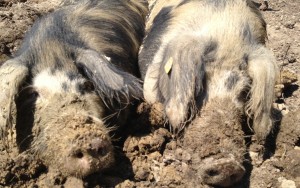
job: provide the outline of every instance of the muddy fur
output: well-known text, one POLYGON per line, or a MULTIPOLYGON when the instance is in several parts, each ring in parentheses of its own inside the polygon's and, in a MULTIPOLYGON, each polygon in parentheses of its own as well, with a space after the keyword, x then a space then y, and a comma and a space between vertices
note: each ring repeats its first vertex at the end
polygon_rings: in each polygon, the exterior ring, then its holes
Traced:
POLYGON ((10 63, 4 64, 6 65, 1 66, 0 73, 0 87, 2 90, 2 92, 0 96, 0 115, 1 113, 0 120, 0 138, 2 138, 3 143, 6 147, 7 146, 9 145, 9 141, 7 140, 8 136, 8 130, 12 131, 12 122, 13 118, 12 115, 12 111, 14 103, 14 96, 18 94, 18 90, 20 86, 24 81, 24 78, 29 75, 28 70, 25 66, 17 64, 15 61, 11 60, 10 63))
POLYGON ((147 24, 147 35, 140 50, 139 64, 144 82, 144 96, 147 102, 152 103, 159 102, 163 103, 170 123, 175 133, 183 129, 188 122, 206 105, 218 98, 231 99, 239 109, 242 105, 249 119, 253 120, 253 128, 257 138, 263 142, 272 128, 272 118, 271 109, 274 96, 274 87, 278 69, 272 53, 264 46, 266 38, 266 24, 261 14, 251 0, 232 0, 228 1, 222 0, 213 1, 207 0, 188 1, 182 0, 171 0, 169 1, 156 1, 149 16, 147 24), (166 73, 165 67, 172 61, 171 69, 166 73))
POLYGON ((22 45, 13 58, 5 62, 0 68, 0 86, 4 93, 0 98, 0 126, 1 140, 6 142, 8 135, 8 131, 12 126, 11 112, 15 101, 17 108, 16 127, 17 133, 16 140, 20 152, 30 151, 34 156, 41 159, 50 168, 58 169, 62 174, 84 177, 94 172, 104 170, 114 162, 113 148, 110 135, 111 127, 118 127, 125 124, 130 106, 137 98, 142 98, 142 83, 139 78, 137 62, 137 57, 140 44, 144 35, 145 18, 148 12, 146 1, 135 0, 131 1, 113 0, 84 0, 82 1, 65 1, 64 6, 37 21, 27 33, 22 45))

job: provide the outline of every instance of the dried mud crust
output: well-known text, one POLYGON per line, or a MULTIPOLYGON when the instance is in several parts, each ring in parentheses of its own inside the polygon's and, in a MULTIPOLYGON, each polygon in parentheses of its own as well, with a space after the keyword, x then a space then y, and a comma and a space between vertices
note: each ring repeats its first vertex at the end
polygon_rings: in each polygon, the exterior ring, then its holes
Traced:
MULTIPOLYGON (((277 114, 276 127, 268 140, 267 149, 268 154, 262 162, 261 156, 255 144, 240 127, 226 127, 208 126, 202 127, 203 132, 198 134, 205 135, 200 140, 195 139, 197 132, 189 132, 187 137, 183 135, 176 139, 168 130, 161 105, 157 104, 150 106, 144 103, 138 106, 136 112, 130 119, 126 133, 127 137, 115 144, 116 160, 116 165, 102 174, 94 174, 82 180, 72 177, 64 177, 57 171, 49 169, 39 161, 33 159, 31 155, 25 153, 19 154, 14 141, 8 153, 0 142, 0 187, 85 187, 103 187, 107 186, 124 187, 210 187, 212 186, 203 184, 197 173, 199 161, 195 160, 202 157, 211 156, 222 157, 220 142, 216 142, 217 138, 225 142, 234 143, 233 151, 237 159, 242 160, 247 172, 241 182, 232 187, 238 188, 247 187, 256 188, 267 187, 300 188, 300 80, 300 2, 296 0, 285 1, 281 0, 271 0, 269 4, 269 9, 263 13, 268 25, 268 46, 274 53, 281 70, 281 76, 277 88, 278 99, 274 105, 277 114), (188 141, 183 141, 188 137, 193 138, 188 141), (207 144, 203 143, 205 138, 207 144), (209 137, 210 133, 214 137, 209 137)), ((11 56, 19 46, 25 32, 35 19, 59 6, 59 0, 52 1, 40 0, 2 0, 0 4, 0 64, 11 56)), ((198 121, 194 121, 189 127, 196 126, 198 121)))

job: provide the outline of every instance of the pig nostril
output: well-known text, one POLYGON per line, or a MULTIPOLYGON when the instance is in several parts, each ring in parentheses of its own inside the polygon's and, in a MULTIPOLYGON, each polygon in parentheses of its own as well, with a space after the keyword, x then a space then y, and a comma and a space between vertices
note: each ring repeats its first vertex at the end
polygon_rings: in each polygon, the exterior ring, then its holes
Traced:
POLYGON ((89 145, 89 151, 95 155, 100 156, 104 156, 109 152, 109 148, 110 144, 107 140, 97 139, 93 139, 89 145))
POLYGON ((233 174, 230 176, 230 180, 233 181, 236 179, 237 179, 237 174, 233 174))
POLYGON ((210 169, 206 171, 206 174, 209 176, 215 176, 219 175, 219 171, 211 169, 210 169))
POLYGON ((202 170, 200 175, 203 182, 209 185, 219 186, 226 187, 230 186, 239 181, 240 181, 243 176, 245 172, 245 170, 240 164, 233 160, 223 159, 219 159, 221 160, 217 160, 212 163, 208 163, 206 167, 203 168, 203 172, 202 170))
POLYGON ((79 159, 83 158, 84 155, 83 154, 81 151, 77 151, 74 153, 74 157, 79 158, 79 159))
POLYGON ((103 156, 107 154, 108 153, 106 149, 104 148, 99 148, 97 152, 98 155, 103 156))

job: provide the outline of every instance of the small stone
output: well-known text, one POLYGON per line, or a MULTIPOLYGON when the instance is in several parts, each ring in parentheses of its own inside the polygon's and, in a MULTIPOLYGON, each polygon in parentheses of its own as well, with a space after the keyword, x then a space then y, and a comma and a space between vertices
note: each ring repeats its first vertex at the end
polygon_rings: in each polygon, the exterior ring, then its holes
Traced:
POLYGON ((258 157, 258 153, 256 152, 255 152, 250 151, 249 154, 252 160, 255 159, 259 158, 258 157))
POLYGON ((290 22, 286 22, 288 23, 284 24, 285 27, 289 29, 294 29, 295 23, 290 22))
POLYGON ((278 178, 278 181, 281 182, 281 188, 296 188, 296 185, 294 181, 285 179, 284 177, 282 177, 278 178))
POLYGON ((282 110, 286 110, 287 109, 285 104, 281 103, 282 104, 278 104, 278 109, 282 111, 282 110))
POLYGON ((287 109, 283 110, 281 112, 283 116, 287 115, 289 112, 289 110, 287 109))
POLYGON ((173 140, 167 144, 166 147, 167 149, 171 150, 175 150, 177 145, 176 143, 177 142, 173 140))
POLYGON ((80 179, 78 179, 74 177, 68 177, 68 178, 65 183, 64 186, 66 188, 73 188, 71 187, 83 188, 84 186, 84 184, 82 180, 80 179))
POLYGON ((186 162, 187 162, 191 160, 191 156, 187 151, 183 151, 182 156, 182 160, 186 162))

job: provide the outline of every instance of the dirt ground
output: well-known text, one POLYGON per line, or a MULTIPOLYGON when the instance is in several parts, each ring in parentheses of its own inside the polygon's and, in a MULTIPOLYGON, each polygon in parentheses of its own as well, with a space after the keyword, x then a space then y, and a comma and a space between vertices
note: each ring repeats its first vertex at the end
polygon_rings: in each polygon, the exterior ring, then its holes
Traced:
MULTIPOLYGON (((91 175, 82 180, 74 177, 65 177, 53 169, 49 169, 40 161, 36 160, 25 153, 19 154, 14 143, 9 151, 5 151, 4 146, 0 145, 0 187, 199 187, 207 188, 212 186, 205 185, 197 176, 197 161, 194 156, 204 156, 212 153, 217 154, 222 146, 213 139, 217 138, 232 143, 232 153, 243 162, 247 172, 241 182, 231 187, 238 188, 300 188, 300 81, 296 78, 300 78, 300 0, 270 0, 268 10, 263 12, 268 27, 268 40, 267 45, 274 53, 281 70, 280 82, 277 86, 279 92, 275 93, 278 97, 274 104, 275 127, 272 134, 268 137, 264 154, 260 153, 259 145, 252 139, 247 128, 235 127, 204 127, 201 131, 205 133, 201 140, 191 140, 197 132, 187 130, 192 136, 182 136, 176 139, 167 129, 161 107, 158 103, 151 107, 143 103, 138 106, 135 114, 130 118, 127 128, 121 131, 127 136, 115 143, 116 159, 116 165, 105 172, 91 175)), ((14 54, 21 42, 25 32, 36 19, 45 14, 54 10, 59 4, 61 0, 0 0, 0 64, 14 54)), ((190 127, 197 126, 198 116, 190 127)))

